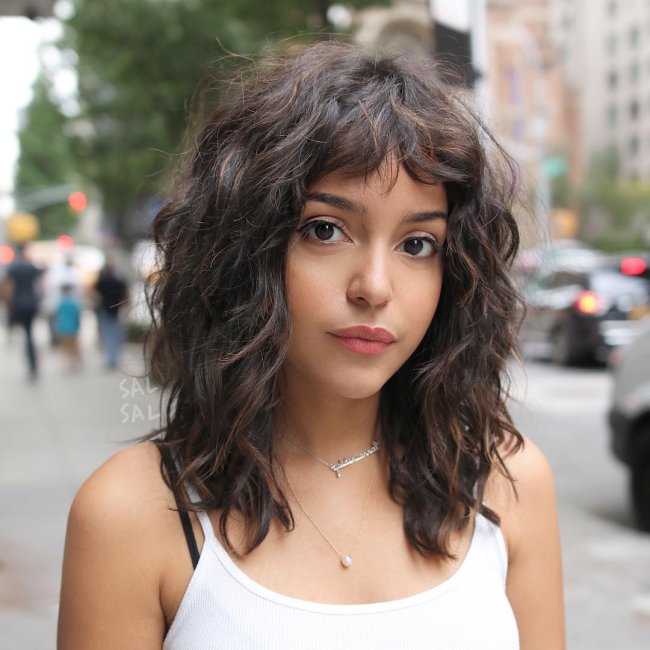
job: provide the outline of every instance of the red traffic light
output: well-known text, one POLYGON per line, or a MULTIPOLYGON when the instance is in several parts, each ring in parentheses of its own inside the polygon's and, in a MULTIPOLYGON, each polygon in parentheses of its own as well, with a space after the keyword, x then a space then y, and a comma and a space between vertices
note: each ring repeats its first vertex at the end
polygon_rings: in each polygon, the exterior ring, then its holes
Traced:
POLYGON ((87 207, 88 201, 87 195, 83 192, 79 191, 74 191, 69 194, 68 199, 68 203, 71 209, 76 212, 81 212, 87 207))
POLYGON ((65 251, 68 251, 72 249, 74 245, 74 241, 72 237, 67 234, 62 234, 57 237, 57 241, 60 248, 65 251))

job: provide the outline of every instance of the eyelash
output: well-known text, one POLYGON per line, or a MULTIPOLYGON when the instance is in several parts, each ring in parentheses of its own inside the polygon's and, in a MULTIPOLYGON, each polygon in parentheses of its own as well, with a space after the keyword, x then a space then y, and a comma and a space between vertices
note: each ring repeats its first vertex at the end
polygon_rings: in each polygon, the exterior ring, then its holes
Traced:
MULTIPOLYGON (((307 240, 317 241, 324 244, 328 244, 328 240, 321 240, 312 236, 315 228, 320 225, 327 224, 343 232, 343 227, 329 220, 322 219, 318 219, 307 222, 297 230, 302 239, 307 240)), ((441 250, 441 246, 436 238, 429 234, 424 234, 417 236, 409 237, 400 244, 402 248, 405 242, 413 240, 419 240, 427 243, 431 246, 433 250, 431 255, 424 256, 410 255, 415 259, 422 258, 432 258, 438 255, 441 250)))

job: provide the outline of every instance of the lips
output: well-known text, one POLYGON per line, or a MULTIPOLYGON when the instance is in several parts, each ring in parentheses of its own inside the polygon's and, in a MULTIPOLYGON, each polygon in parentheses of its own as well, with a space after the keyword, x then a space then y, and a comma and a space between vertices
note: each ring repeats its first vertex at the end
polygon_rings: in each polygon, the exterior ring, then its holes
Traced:
POLYGON ((342 329, 331 333, 337 340, 340 344, 350 351, 360 354, 369 355, 375 355, 384 352, 396 339, 392 333, 382 328, 375 328, 367 326, 356 326, 349 328, 342 329))
POLYGON ((341 338, 356 339, 360 339, 366 341, 374 341, 388 344, 393 342, 397 339, 391 332, 381 327, 359 326, 353 326, 355 327, 345 328, 332 332, 333 335, 341 338))

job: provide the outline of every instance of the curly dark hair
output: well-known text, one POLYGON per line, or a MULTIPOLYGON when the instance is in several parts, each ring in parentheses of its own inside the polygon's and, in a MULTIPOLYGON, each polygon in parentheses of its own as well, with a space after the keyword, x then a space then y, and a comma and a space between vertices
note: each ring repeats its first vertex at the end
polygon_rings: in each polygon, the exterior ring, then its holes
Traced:
POLYGON ((283 280, 287 253, 310 185, 334 169, 359 178, 378 170, 387 158, 398 162, 413 179, 423 183, 444 182, 449 209, 442 292, 436 315, 418 348, 382 389, 380 419, 384 448, 389 459, 391 496, 403 507, 405 532, 410 544, 421 553, 450 557, 450 534, 464 527, 477 510, 498 524, 499 516, 482 503, 487 479, 494 467, 510 479, 503 458, 524 444, 506 409, 506 364, 514 352, 521 302, 509 272, 520 240, 511 208, 515 190, 515 166, 461 99, 462 92, 447 85, 431 61, 368 52, 356 46, 325 42, 264 56, 238 73, 197 135, 178 186, 155 219, 153 231, 162 261, 149 297, 155 324, 150 350, 151 369, 168 398, 163 425, 151 438, 164 431, 164 443, 175 452, 181 468, 179 482, 170 485, 185 508, 220 511, 220 534, 234 553, 226 528, 228 517, 236 511, 246 520, 248 553, 265 539, 274 516, 289 531, 294 520, 277 474, 272 413, 282 398, 278 379, 287 351, 290 321, 283 280), (200 500, 191 504, 180 486, 185 480, 195 488, 200 500))

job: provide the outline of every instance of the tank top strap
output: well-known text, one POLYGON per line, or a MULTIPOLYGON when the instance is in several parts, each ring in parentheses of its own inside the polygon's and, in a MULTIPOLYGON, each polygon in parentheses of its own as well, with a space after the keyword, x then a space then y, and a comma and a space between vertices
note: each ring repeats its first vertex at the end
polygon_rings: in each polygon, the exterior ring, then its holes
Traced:
MULTIPOLYGON (((196 512, 204 537, 204 544, 206 543, 213 544, 216 539, 213 526, 209 516, 207 512, 203 510, 200 510, 196 512)), ((198 495, 193 486, 186 482, 185 487, 186 492, 191 502, 193 503, 199 500, 198 495)))
POLYGON ((509 562, 506 542, 501 527, 488 519, 483 514, 477 514, 475 524, 476 529, 474 535, 477 541, 475 560, 482 566, 484 570, 490 568, 493 574, 497 576, 504 585, 507 577, 508 565, 509 562))

